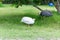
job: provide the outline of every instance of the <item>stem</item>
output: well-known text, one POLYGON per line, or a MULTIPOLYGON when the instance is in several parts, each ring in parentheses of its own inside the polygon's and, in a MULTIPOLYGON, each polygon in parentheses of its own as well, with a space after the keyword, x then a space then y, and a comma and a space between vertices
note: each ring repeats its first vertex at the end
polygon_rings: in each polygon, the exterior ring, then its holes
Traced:
POLYGON ((32 2, 31 5, 32 3, 33 7, 37 8, 38 10, 42 11, 44 11, 32 2))

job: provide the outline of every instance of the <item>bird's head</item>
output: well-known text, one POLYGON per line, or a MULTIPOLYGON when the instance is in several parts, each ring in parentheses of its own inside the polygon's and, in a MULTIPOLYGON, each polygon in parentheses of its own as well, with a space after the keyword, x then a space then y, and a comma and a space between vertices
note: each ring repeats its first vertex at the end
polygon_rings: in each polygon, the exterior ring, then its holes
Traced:
POLYGON ((33 21, 37 20, 33 18, 33 21))

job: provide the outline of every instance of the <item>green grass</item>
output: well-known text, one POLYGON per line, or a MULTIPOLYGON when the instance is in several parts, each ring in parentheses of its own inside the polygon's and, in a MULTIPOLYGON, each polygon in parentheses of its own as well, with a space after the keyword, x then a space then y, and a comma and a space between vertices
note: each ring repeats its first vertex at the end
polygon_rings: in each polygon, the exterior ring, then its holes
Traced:
POLYGON ((57 14, 59 13, 57 13, 55 8, 53 7, 45 6, 41 5, 43 6, 39 6, 43 9, 47 9, 52 11, 53 15, 52 17, 48 17, 43 19, 43 21, 38 15, 39 12, 41 12, 32 6, 30 5, 27 6, 23 5, 23 6, 18 8, 10 7, 4 7, 0 8, 0 37, 4 39, 5 38, 10 38, 17 39, 17 38, 25 40, 37 40, 37 38, 46 38, 46 40, 49 40, 49 38, 54 38, 58 37, 56 38, 60 37, 60 15, 57 14), (22 17, 25 17, 23 16, 28 16, 36 19, 36 20, 35 24, 31 27, 29 25, 29 27, 26 25, 20 22, 22 17))

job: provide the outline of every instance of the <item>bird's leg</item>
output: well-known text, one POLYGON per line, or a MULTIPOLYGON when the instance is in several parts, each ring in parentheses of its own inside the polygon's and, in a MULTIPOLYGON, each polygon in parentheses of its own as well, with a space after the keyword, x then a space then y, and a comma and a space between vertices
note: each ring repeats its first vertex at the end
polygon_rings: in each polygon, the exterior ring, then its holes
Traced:
POLYGON ((30 26, 28 23, 28 28, 30 26))
POLYGON ((27 24, 27 27, 29 27, 29 24, 27 24))
POLYGON ((33 24, 30 24, 30 26, 31 28, 33 24))
POLYGON ((32 24, 27 24, 27 27, 32 27, 32 24))
POLYGON ((43 16, 41 16, 42 21, 43 20, 43 16))
POLYGON ((45 16, 43 16, 43 19, 45 19, 45 16))

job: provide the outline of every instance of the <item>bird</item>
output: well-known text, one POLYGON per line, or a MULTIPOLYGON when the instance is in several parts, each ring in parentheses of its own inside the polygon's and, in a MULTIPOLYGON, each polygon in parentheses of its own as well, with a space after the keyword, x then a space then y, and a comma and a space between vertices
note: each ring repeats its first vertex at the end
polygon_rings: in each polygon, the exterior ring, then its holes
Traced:
POLYGON ((52 13, 48 10, 45 10, 41 11, 42 12, 38 14, 41 16, 46 16, 47 17, 52 16, 52 13))
POLYGON ((30 17, 22 17, 21 22, 22 22, 28 25, 33 25, 35 23, 35 19, 30 17))
POLYGON ((46 17, 50 17, 53 16, 51 11, 47 10, 41 10, 43 11, 39 12, 39 16, 42 20, 46 18, 46 17))

